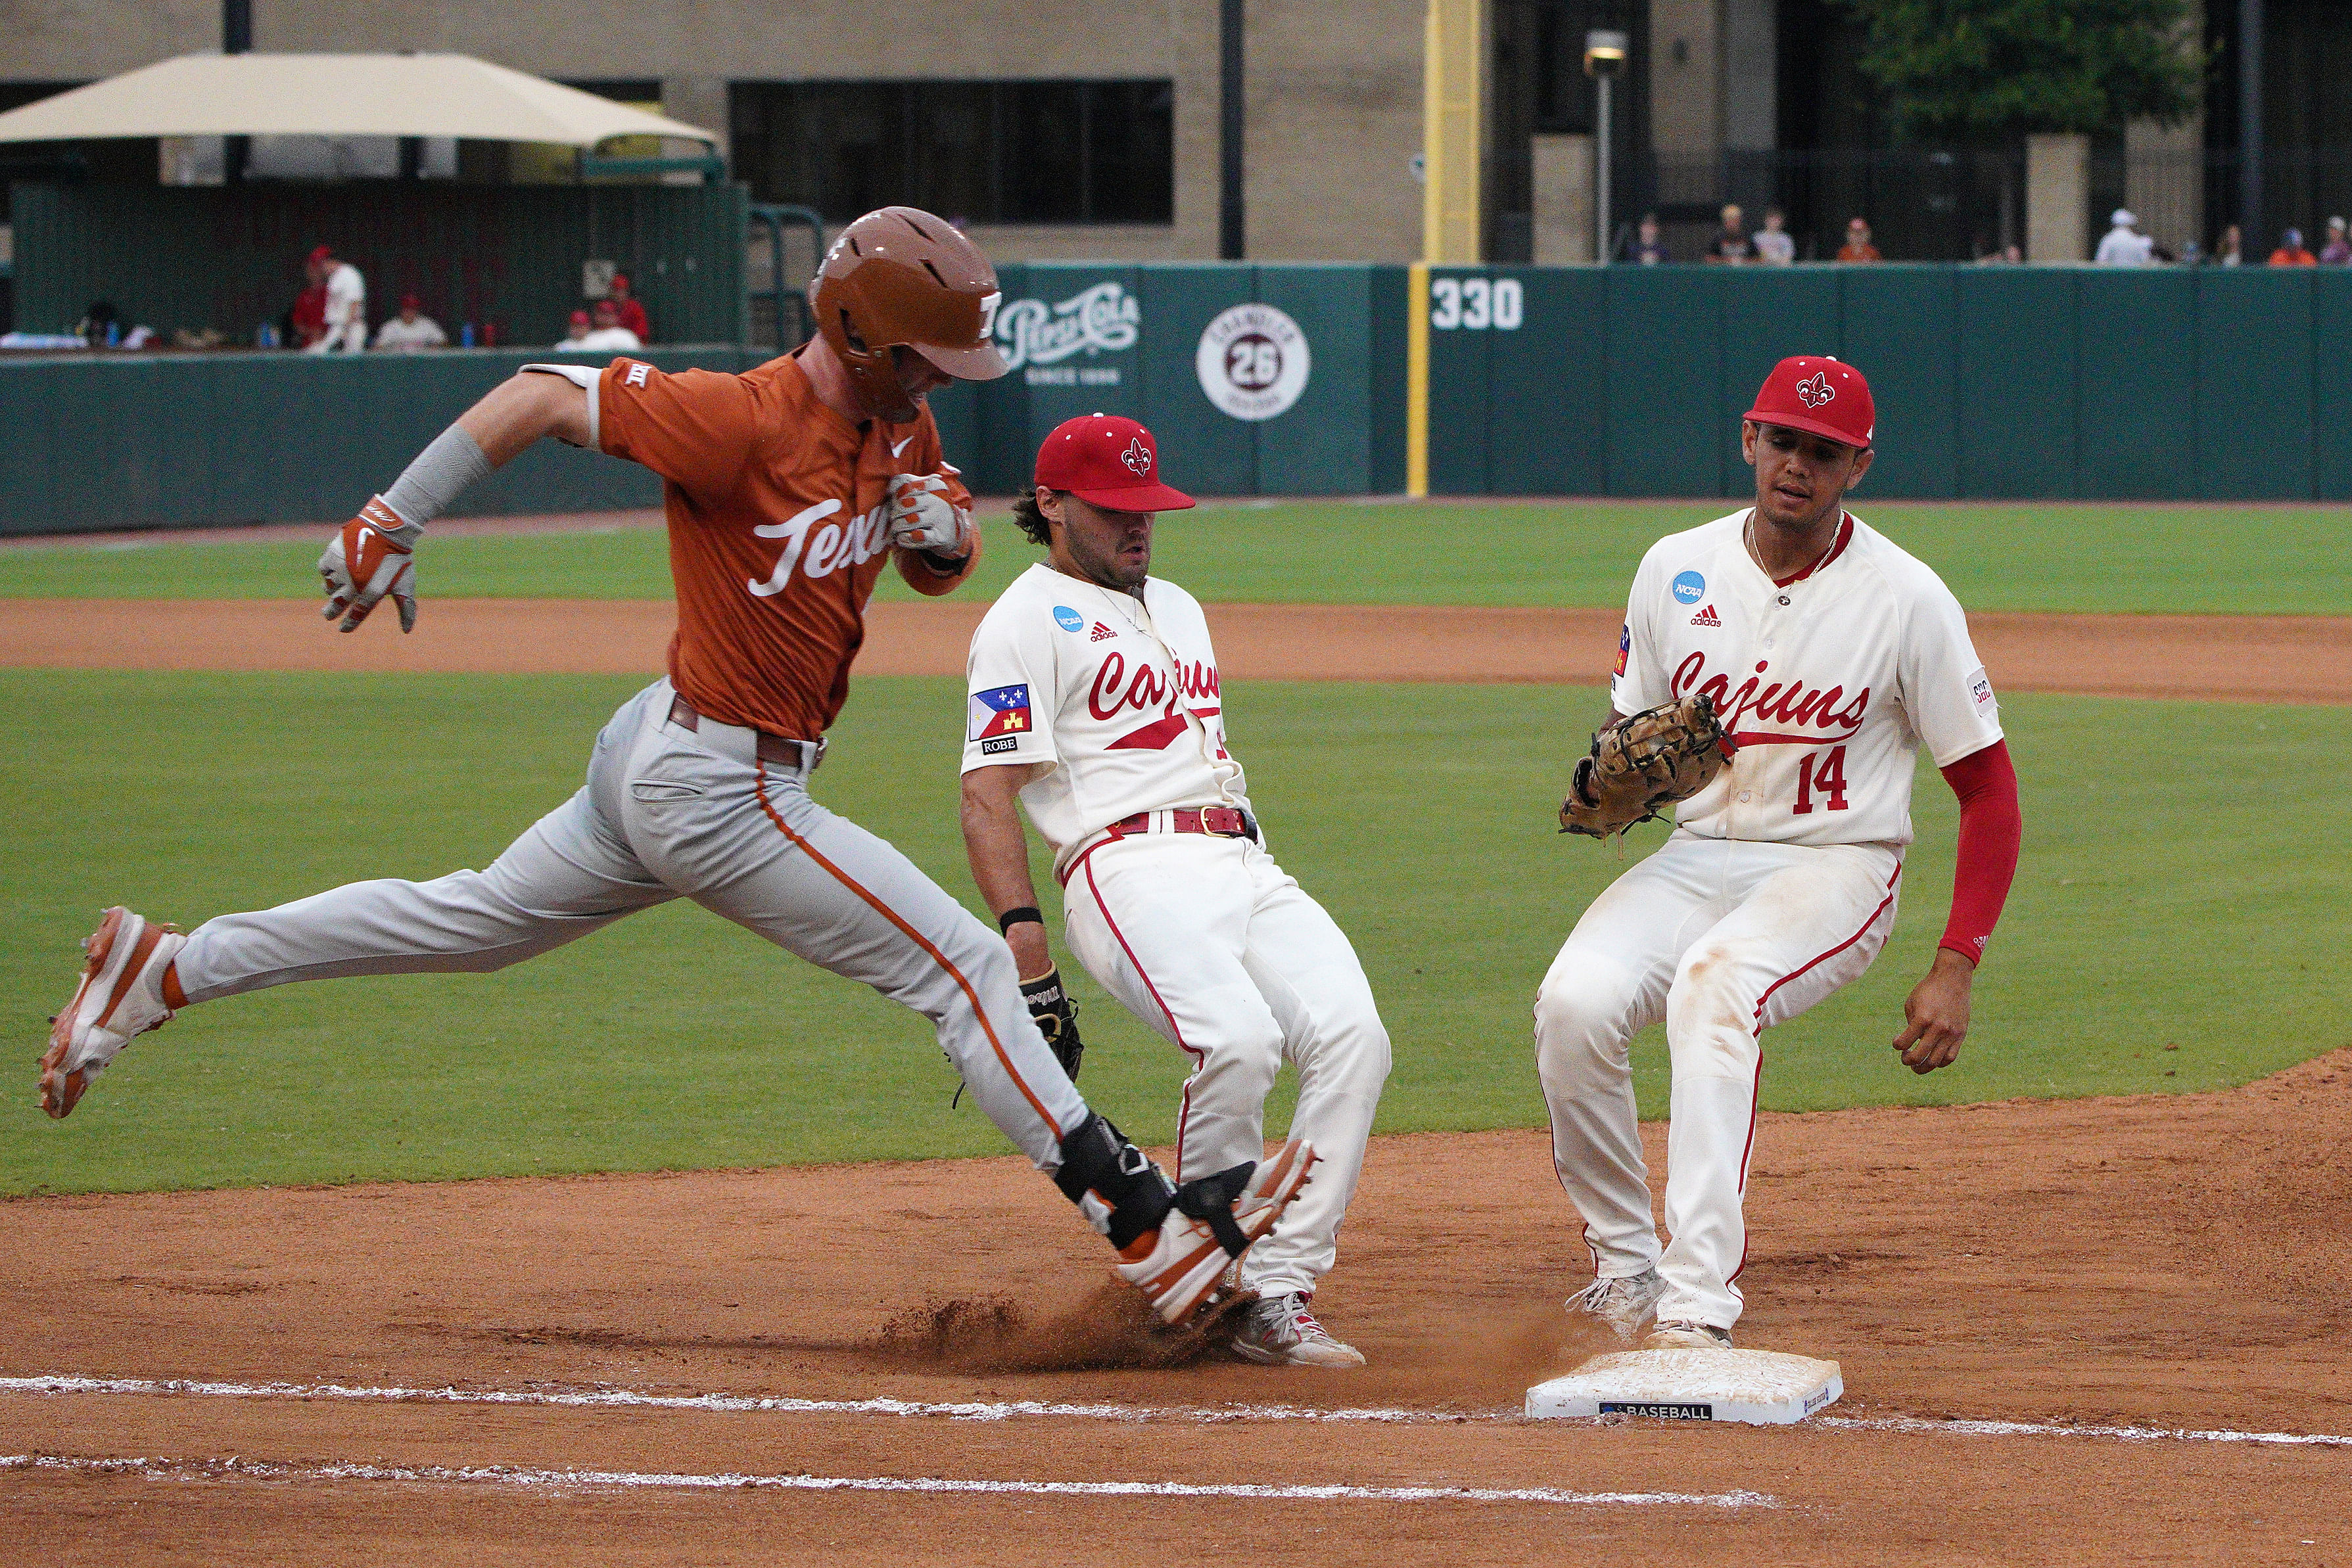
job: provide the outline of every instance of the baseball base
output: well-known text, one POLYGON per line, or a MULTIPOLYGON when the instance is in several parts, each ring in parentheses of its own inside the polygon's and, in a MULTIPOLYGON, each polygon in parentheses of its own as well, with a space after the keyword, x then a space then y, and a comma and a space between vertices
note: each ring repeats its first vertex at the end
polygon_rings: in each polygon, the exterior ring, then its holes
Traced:
POLYGON ((1536 1385, 1528 1391, 1525 1412, 1529 1418, 1589 1418, 1615 1413, 1673 1419, 1729 1421, 1760 1425, 1795 1423, 1834 1402, 1843 1392, 1839 1363, 1793 1354, 1741 1349, 1706 1350, 1674 1349, 1624 1352, 1594 1356, 1572 1373, 1536 1385))

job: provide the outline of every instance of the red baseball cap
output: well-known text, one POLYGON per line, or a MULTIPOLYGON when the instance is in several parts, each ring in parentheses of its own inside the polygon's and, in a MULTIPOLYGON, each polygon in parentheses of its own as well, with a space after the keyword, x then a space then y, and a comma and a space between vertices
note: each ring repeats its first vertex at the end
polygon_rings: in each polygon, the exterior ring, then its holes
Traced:
POLYGON ((1150 512, 1192 508, 1194 498, 1160 482, 1156 444, 1150 431, 1135 420, 1098 413, 1066 421, 1048 434, 1040 450, 1035 467, 1035 484, 1073 494, 1095 506, 1116 511, 1150 512))
POLYGON ((1782 360, 1767 378, 1745 420, 1797 429, 1864 450, 1872 446, 1874 429, 1874 405, 1868 383, 1859 370, 1827 356, 1797 356, 1782 360))
POLYGON ((332 259, 333 253, 330 245, 320 244, 314 247, 308 258, 309 262, 315 263, 332 259))

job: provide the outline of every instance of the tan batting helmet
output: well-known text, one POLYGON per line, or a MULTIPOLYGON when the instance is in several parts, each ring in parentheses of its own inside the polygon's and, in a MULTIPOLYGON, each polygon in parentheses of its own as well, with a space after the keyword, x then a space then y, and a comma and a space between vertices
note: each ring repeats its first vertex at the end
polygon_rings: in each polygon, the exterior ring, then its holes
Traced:
POLYGON ((898 423, 915 418, 915 407, 899 382, 891 349, 903 345, 957 379, 979 381, 1003 376, 1009 368, 992 339, 1000 292, 992 266, 969 239, 940 219, 918 209, 895 205, 871 213, 848 225, 829 249, 812 286, 811 300, 819 332, 845 364, 860 404, 875 416, 898 423))

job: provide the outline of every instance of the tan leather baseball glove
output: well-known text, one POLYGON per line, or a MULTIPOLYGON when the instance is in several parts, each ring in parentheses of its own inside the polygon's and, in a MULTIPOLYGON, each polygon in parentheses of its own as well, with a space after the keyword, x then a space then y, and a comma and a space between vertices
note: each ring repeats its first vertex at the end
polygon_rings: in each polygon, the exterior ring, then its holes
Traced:
POLYGON ((1710 784, 1735 750, 1706 695, 1696 695, 1639 712, 1596 734, 1591 752, 1578 761, 1570 789, 1559 810, 1560 831, 1606 839, 1660 815, 1659 808, 1691 798, 1710 784))

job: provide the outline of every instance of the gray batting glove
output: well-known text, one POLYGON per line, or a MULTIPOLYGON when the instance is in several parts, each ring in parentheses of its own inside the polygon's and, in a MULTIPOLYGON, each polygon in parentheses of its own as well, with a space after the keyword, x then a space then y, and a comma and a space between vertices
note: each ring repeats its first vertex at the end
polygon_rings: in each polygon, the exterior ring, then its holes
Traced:
POLYGON ((888 531, 892 547, 912 549, 944 557, 959 557, 969 553, 971 524, 971 514, 945 498, 950 483, 943 474, 898 476, 891 479, 888 531))
POLYGON ((416 618, 414 549, 423 532, 422 526, 404 522, 380 497, 374 497, 330 541, 318 564, 328 601, 322 618, 331 622, 341 616, 341 632, 354 632, 386 594, 394 598, 404 634, 413 630, 416 618))

